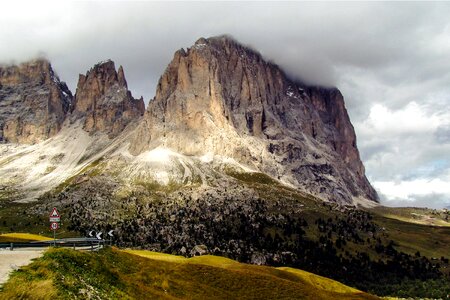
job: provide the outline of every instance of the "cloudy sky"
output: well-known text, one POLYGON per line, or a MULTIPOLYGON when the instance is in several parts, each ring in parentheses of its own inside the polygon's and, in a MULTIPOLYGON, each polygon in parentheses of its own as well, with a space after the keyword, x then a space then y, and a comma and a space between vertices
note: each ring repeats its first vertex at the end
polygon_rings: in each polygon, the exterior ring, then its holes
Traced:
POLYGON ((99 2, 34 1, 28 2, 11 1, 2 4, 2 15, 0 19, 0 63, 17 63, 38 56, 44 56, 50 59, 55 70, 74 92, 79 73, 84 73, 96 62, 109 58, 124 66, 129 86, 135 96, 143 95, 147 102, 153 96, 157 81, 177 49, 191 46, 197 38, 229 33, 241 42, 259 50, 264 56, 283 67, 290 75, 310 83, 338 87, 344 95, 349 113, 358 137, 358 144, 368 177, 379 193, 385 205, 442 207, 450 204, 450 3, 410 3, 406 2, 386 3, 337 2, 333 3, 209 2, 99 2))

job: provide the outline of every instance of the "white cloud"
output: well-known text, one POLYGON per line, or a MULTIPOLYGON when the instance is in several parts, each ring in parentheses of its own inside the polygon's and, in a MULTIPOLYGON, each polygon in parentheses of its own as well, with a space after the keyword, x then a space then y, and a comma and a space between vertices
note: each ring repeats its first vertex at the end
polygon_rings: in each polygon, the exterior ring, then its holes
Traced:
POLYGON ((413 101, 406 105, 403 109, 394 111, 381 104, 374 104, 371 108, 368 118, 359 126, 360 132, 366 136, 371 134, 374 135, 395 135, 408 133, 412 134, 417 133, 432 132, 438 128, 441 125, 447 122, 446 116, 440 116, 436 114, 427 115, 424 108, 422 108, 417 102, 413 101))
POLYGON ((389 206, 411 206, 420 207, 441 208, 450 206, 450 175, 445 178, 423 179, 417 179, 408 181, 392 182, 394 181, 374 182, 372 183, 380 196, 383 204, 389 206))
POLYGON ((411 201, 415 200, 415 196, 420 195, 426 195, 435 193, 448 195, 450 200, 450 180, 436 179, 426 180, 428 179, 414 179, 416 180, 398 182, 392 181, 379 181, 373 182, 373 184, 377 190, 378 190, 387 197, 387 200, 403 199, 406 201, 411 201))
POLYGON ((438 111, 430 110, 428 104, 422 104, 412 101, 402 108, 395 110, 378 103, 373 105, 366 120, 357 123, 357 130, 360 134, 360 147, 369 178, 381 196, 382 202, 387 205, 411 205, 424 206, 428 202, 431 207, 442 207, 450 197, 450 140, 447 136, 450 132, 448 128, 450 117, 450 110, 438 111))
MULTIPOLYGON (((135 96, 144 95, 146 101, 153 97, 158 80, 177 49, 190 46, 197 38, 221 34, 231 34, 244 44, 248 44, 279 65, 291 76, 314 84, 337 85, 343 92, 349 113, 357 134, 359 146, 369 179, 376 183, 382 182, 379 190, 393 196, 406 194, 394 191, 395 182, 413 182, 417 180, 441 180, 450 165, 450 96, 450 5, 446 3, 360 3, 352 2, 332 3, 288 2, 215 2, 77 1, 6 1, 2 6, 2 16, 0 20, 0 62, 23 61, 44 52, 60 76, 74 92, 79 73, 83 73, 98 61, 110 58, 124 67, 129 86, 135 96)), ((424 191, 432 192, 431 188, 422 187, 424 191)))

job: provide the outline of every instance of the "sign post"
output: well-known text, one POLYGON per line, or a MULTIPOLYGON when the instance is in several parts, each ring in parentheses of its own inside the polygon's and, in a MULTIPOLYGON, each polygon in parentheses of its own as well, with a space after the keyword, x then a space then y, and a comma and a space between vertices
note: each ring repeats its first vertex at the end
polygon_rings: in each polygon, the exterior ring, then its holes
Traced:
POLYGON ((54 238, 54 246, 56 246, 56 231, 59 227, 60 217, 60 215, 56 208, 54 207, 49 217, 50 225, 50 229, 53 230, 54 238))

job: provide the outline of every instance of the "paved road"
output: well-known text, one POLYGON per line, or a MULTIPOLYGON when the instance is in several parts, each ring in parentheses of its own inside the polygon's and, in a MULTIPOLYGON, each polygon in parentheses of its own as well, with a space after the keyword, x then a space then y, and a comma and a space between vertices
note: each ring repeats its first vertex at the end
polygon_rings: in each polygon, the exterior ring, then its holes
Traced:
MULTIPOLYGON (((30 263, 32 259, 42 256, 44 252, 49 246, 53 246, 54 241, 40 242, 34 242, 14 243, 13 251, 10 250, 11 243, 0 243, 0 286, 6 282, 11 271, 15 270, 30 263)), ((95 238, 69 238, 63 239, 56 240, 57 247, 62 247, 71 248, 84 251, 95 251, 102 247, 101 243, 106 242, 103 240, 99 240, 95 238)))
POLYGON ((35 250, 31 250, 27 249, 28 250, 24 250, 10 251, 6 250, 0 251, 0 285, 4 284, 7 280, 9 276, 10 272, 17 269, 22 266, 28 265, 32 259, 39 257, 43 254, 44 250, 42 249, 35 250))

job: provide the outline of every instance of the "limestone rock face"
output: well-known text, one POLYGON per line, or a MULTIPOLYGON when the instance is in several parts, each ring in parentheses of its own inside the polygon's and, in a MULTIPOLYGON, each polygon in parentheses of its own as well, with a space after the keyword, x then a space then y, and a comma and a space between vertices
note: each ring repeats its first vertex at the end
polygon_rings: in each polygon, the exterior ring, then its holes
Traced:
POLYGON ((279 67, 266 61, 256 52, 225 36, 206 39, 201 38, 190 49, 176 51, 173 59, 159 81, 155 98, 151 102, 130 146, 130 151, 135 154, 161 146, 169 148, 186 155, 199 155, 210 154, 231 157, 258 170, 324 199, 337 202, 352 203, 357 197, 378 201, 377 194, 366 178, 364 168, 356 144, 356 137, 345 107, 343 97, 338 89, 309 86, 289 79, 279 67))
POLYGON ((59 132, 71 105, 72 95, 65 83, 60 81, 58 77, 54 72, 49 62, 44 59, 39 59, 16 66, 0 66, 0 141, 7 142, 31 144, 41 141, 53 136, 59 132))
POLYGON ((144 114, 145 108, 143 99, 134 99, 129 91, 122 66, 116 71, 114 62, 110 60, 97 64, 84 75, 80 74, 76 92, 72 114, 72 118, 79 119, 83 119, 84 125, 84 129, 88 132, 93 133, 97 131, 107 133, 112 137, 122 132, 126 125, 144 114))

